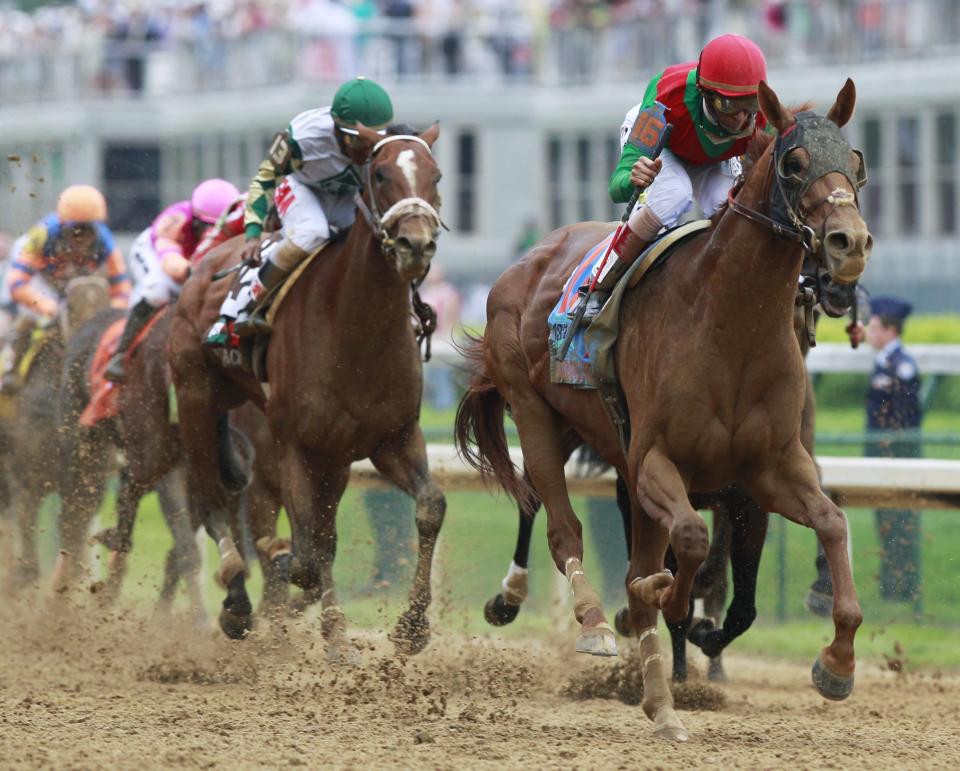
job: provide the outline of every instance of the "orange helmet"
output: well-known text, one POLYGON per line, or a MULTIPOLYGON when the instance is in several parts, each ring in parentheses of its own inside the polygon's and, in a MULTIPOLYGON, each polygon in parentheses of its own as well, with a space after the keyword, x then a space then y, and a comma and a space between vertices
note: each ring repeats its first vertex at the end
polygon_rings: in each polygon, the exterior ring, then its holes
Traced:
POLYGON ((86 223, 105 222, 107 218, 107 204, 101 192, 91 185, 73 185, 66 188, 59 196, 56 209, 57 216, 61 222, 86 223))

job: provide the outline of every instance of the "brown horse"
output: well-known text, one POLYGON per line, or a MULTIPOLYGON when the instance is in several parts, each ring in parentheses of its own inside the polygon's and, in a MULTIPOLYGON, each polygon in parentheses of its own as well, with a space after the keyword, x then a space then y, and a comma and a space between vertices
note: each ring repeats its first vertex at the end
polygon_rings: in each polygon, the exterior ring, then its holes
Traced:
MULTIPOLYGON (((93 515, 102 504, 107 475, 113 470, 110 459, 119 448, 127 461, 119 471, 116 526, 99 532, 94 538, 107 548, 109 572, 104 590, 108 600, 119 591, 140 500, 149 490, 157 489, 161 510, 175 540, 167 556, 160 594, 160 609, 171 605, 177 585, 182 579, 198 618, 204 615, 199 571, 201 558, 193 535, 200 524, 191 519, 187 503, 180 434, 169 398, 170 379, 166 351, 173 313, 168 307, 148 329, 141 343, 129 354, 128 379, 118 392, 118 414, 87 428, 77 420, 89 401, 88 373, 101 336, 119 316, 119 311, 105 312, 86 323, 72 339, 67 351, 60 410, 60 447, 64 462, 61 474, 62 509, 59 521, 62 547, 74 555, 93 515)), ((244 506, 253 540, 275 537, 278 508, 275 473, 268 465, 275 456, 264 416, 254 408, 239 411, 235 418, 240 430, 232 432, 235 442, 250 441, 255 449, 254 481, 242 500, 233 499, 235 507, 244 506)), ((260 559, 264 577, 264 601, 261 611, 285 604, 286 586, 278 580, 275 566, 270 560, 260 559)), ((54 580, 55 592, 64 591, 71 583, 75 569, 71 559, 61 559, 54 580)), ((232 520, 233 529, 239 530, 239 524, 232 520)))
POLYGON ((110 304, 106 280, 96 274, 71 278, 64 290, 64 301, 58 321, 41 333, 42 338, 36 346, 20 392, 9 399, 12 405, 11 416, 3 420, 1 432, 4 438, 6 471, 9 477, 10 499, 20 537, 20 555, 11 577, 12 588, 18 589, 34 583, 40 575, 36 544, 36 519, 39 508, 46 496, 59 490, 60 457, 57 413, 65 348, 72 334, 88 320, 110 304))
POLYGON ((673 709, 657 638, 657 610, 672 622, 687 616, 691 584, 708 551, 707 527, 687 499, 690 492, 710 492, 738 482, 759 506, 814 529, 828 556, 835 587, 835 639, 816 659, 813 681, 823 695, 844 699, 853 687, 854 634, 862 619, 849 565, 846 517, 820 490, 815 465, 799 439, 806 380, 793 322, 794 300, 804 252, 815 251, 836 281, 852 284, 863 271, 873 243, 856 204, 863 163, 838 132, 854 112, 855 88, 849 79, 826 117, 788 111, 764 82, 759 89, 761 110, 777 134, 710 231, 682 245, 668 262, 624 298, 614 360, 633 427, 625 454, 596 393, 550 383, 547 318, 575 264, 610 231, 606 223, 584 223, 554 231, 500 278, 489 296, 486 333, 473 352, 477 374, 457 413, 457 441, 467 458, 522 501, 530 497, 527 477, 547 510, 549 545, 556 565, 570 580, 581 630, 576 649, 600 655, 616 654, 615 638, 583 569, 581 527, 569 501, 562 466, 578 437, 590 445, 626 479, 633 513, 628 582, 631 625, 638 633, 644 664, 644 709, 660 736, 684 741, 688 736, 673 709), (524 456, 526 477, 519 477, 508 456, 502 419, 507 404, 516 423, 524 456), (668 543, 678 560, 677 577, 661 571, 668 543))
POLYGON ((364 196, 355 222, 346 238, 331 244, 306 268, 278 309, 266 357, 270 383, 268 400, 255 377, 223 366, 201 347, 201 336, 215 318, 230 281, 212 282, 213 273, 237 262, 240 243, 233 240, 207 255, 184 286, 171 331, 170 360, 178 396, 191 495, 209 535, 218 543, 221 556, 218 578, 229 591, 220 616, 221 626, 230 637, 244 637, 251 622, 242 561, 227 525, 226 493, 245 485, 223 440, 226 412, 251 399, 265 408, 278 451, 283 501, 292 529, 292 553, 279 558, 293 583, 323 605, 323 628, 332 655, 343 652, 345 623, 333 586, 332 567, 336 544, 335 514, 353 461, 369 457, 382 474, 416 499, 419 554, 409 607, 399 621, 392 638, 400 649, 416 653, 427 644, 432 556, 446 506, 444 497, 430 478, 423 436, 419 425, 422 367, 411 318, 411 283, 424 277, 435 250, 439 227, 438 168, 430 150, 440 131, 436 124, 418 136, 403 134, 384 137, 362 128, 358 139, 369 149, 364 196))

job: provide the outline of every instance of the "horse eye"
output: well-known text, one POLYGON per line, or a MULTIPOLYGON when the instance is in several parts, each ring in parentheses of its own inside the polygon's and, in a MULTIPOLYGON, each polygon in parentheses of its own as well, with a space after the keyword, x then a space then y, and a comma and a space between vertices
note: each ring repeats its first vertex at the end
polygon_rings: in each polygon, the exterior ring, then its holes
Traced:
POLYGON ((377 168, 374 174, 376 182, 381 183, 385 181, 385 176, 382 169, 377 168))
POLYGON ((439 184, 442 178, 442 173, 438 173, 436 176, 435 180, 435 184, 439 184))
POLYGON ((804 170, 804 165, 800 158, 795 155, 791 155, 786 160, 784 166, 784 173, 788 176, 800 175, 804 170))

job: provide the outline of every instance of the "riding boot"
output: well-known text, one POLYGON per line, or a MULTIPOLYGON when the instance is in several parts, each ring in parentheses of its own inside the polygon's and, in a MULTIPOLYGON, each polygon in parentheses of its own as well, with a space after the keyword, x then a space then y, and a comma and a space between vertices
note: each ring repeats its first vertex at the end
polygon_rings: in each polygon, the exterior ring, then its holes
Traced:
POLYGON ((126 364, 127 355, 133 342, 154 316, 155 310, 145 299, 141 299, 131 310, 115 353, 112 357, 104 374, 105 379, 115 383, 125 383, 127 379, 126 364))
POLYGON ((28 316, 21 316, 15 323, 12 336, 5 345, 2 355, 4 366, 2 377, 0 381, 0 393, 7 395, 15 394, 23 386, 20 365, 31 345, 33 332, 36 326, 35 320, 28 316))
POLYGON ((245 337, 269 330, 269 326, 264 318, 253 313, 261 299, 280 285, 288 276, 290 272, 282 270, 268 258, 257 271, 249 270, 241 277, 238 288, 227 296, 221 307, 221 316, 208 332, 203 342, 206 347, 217 347, 226 345, 231 336, 245 337))
MULTIPOLYGON (((640 254, 649 246, 650 242, 641 238, 633 232, 629 224, 625 224, 610 248, 606 263, 598 277, 593 291, 588 299, 583 318, 585 324, 589 324, 599 314, 620 278, 624 275, 640 254)), ((585 296, 587 292, 587 287, 581 287, 580 293, 585 296)))

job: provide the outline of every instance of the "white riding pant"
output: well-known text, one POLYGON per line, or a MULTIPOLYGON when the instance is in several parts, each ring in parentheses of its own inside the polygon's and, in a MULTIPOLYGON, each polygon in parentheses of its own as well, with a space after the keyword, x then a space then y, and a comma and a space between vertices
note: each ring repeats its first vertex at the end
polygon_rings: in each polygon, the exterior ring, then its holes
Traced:
MULTIPOLYGON (((275 203, 282 225, 283 236, 295 246, 309 255, 330 239, 332 229, 343 230, 353 223, 355 216, 355 204, 352 195, 333 196, 318 191, 288 175, 279 184, 275 193, 275 203)), ((277 265, 288 272, 296 265, 277 265)))
POLYGON ((664 226, 669 228, 675 226, 690 209, 695 198, 704 216, 709 217, 726 201, 728 193, 741 171, 740 159, 734 158, 724 161, 698 166, 687 163, 665 148, 661 154, 662 168, 646 192, 646 204, 664 226))
POLYGON ((180 294, 182 287, 167 274, 155 249, 151 237, 151 228, 147 227, 137 238, 132 245, 127 262, 127 269, 134 287, 130 302, 132 306, 145 299, 153 308, 160 308, 174 301, 180 294))

